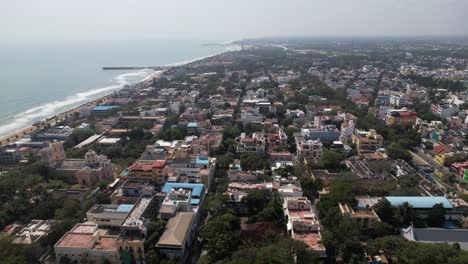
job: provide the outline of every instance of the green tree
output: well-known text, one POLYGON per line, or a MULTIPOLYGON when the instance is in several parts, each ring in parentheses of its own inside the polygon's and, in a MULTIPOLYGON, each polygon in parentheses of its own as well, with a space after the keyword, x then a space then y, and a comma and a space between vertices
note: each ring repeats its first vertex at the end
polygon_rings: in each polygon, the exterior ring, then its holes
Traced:
POLYGON ((387 155, 392 159, 402 159, 406 161, 411 161, 412 159, 412 157, 408 150, 406 149, 401 145, 397 143, 391 143, 386 149, 387 155))
POLYGON ((266 161, 266 157, 257 155, 253 153, 243 153, 240 158, 241 162, 241 166, 243 170, 247 171, 252 170, 254 171, 259 170, 269 169, 269 164, 267 160, 266 161))
POLYGON ((440 227, 444 224, 445 220, 445 214, 446 212, 444 207, 443 204, 439 203, 440 204, 435 204, 431 209, 428 215, 427 220, 428 224, 431 226, 436 227, 440 227))

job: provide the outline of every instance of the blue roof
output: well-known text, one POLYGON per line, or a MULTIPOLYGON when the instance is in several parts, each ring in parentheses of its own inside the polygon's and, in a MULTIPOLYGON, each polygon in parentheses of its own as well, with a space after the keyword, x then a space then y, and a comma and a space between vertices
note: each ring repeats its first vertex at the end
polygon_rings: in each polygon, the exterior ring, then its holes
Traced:
POLYGON ((167 183, 163 186, 162 191, 163 193, 167 193, 170 192, 171 189, 181 189, 179 188, 186 189, 191 189, 192 191, 192 200, 194 196, 195 197, 201 197, 203 193, 204 189, 204 185, 203 184, 187 183, 167 183))
POLYGON ((200 201, 200 199, 191 199, 191 205, 199 205, 200 201))
POLYGON ((91 109, 94 111, 103 111, 112 110, 120 107, 118 106, 106 106, 102 105, 100 106, 96 106, 91 109))
POLYGON ((415 196, 386 196, 388 197, 384 197, 394 206, 400 206, 404 203, 406 202, 414 208, 424 209, 428 209, 432 208, 435 204, 441 204, 445 207, 443 208, 450 209, 454 207, 452 205, 447 198, 443 197, 437 197, 415 196))
POLYGON ((191 122, 189 123, 188 123, 187 127, 194 128, 198 126, 199 125, 195 122, 191 122))
POLYGON ((196 160, 196 164, 207 164, 209 163, 209 159, 205 157, 198 157, 196 160))
POLYGON ((129 212, 133 209, 134 205, 132 204, 120 204, 116 210, 118 212, 124 212, 128 213, 129 212))

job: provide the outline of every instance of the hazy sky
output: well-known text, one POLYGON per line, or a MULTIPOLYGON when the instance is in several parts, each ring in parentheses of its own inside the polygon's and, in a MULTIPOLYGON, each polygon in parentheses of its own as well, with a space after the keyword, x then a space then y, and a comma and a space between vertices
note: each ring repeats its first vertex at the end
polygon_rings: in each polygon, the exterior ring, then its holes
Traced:
POLYGON ((281 36, 333 36, 418 35, 468 35, 468 0, 163 0, 1 0, 0 17, 0 42, 6 43, 98 41, 130 39, 173 39, 232 40, 250 37, 281 36))

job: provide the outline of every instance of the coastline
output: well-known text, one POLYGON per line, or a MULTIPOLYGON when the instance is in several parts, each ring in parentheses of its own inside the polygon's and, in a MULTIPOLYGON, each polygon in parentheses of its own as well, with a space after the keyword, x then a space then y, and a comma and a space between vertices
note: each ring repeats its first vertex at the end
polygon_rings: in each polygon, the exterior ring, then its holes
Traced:
MULTIPOLYGON (((65 120, 70 116, 79 111, 84 107, 95 106, 101 101, 108 99, 114 92, 124 88, 122 87, 98 98, 94 99, 83 104, 61 113, 56 115, 51 118, 44 119, 36 122, 33 125, 27 126, 16 131, 12 132, 0 137, 0 145, 5 145, 13 142, 28 134, 32 133, 42 128, 41 126, 36 126, 35 124, 41 123, 44 125, 54 125, 65 120)), ((201 61, 205 59, 214 57, 227 52, 229 52, 232 50, 226 50, 221 52, 203 57, 176 63, 165 65, 170 67, 169 69, 157 71, 140 81, 129 86, 137 85, 162 76, 164 72, 168 71, 176 67, 185 66, 201 61)))

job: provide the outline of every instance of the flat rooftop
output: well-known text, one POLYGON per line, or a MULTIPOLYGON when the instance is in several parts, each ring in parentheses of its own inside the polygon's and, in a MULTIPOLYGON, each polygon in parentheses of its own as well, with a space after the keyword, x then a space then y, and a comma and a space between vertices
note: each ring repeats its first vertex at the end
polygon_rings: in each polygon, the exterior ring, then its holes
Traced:
POLYGON ((142 224, 140 220, 141 217, 151 202, 153 198, 153 197, 148 198, 142 197, 137 204, 134 205, 133 209, 124 221, 123 226, 139 226, 142 224))
POLYGON ((302 209, 296 210, 292 209, 288 209, 288 213, 290 217, 299 218, 306 218, 306 216, 314 216, 313 212, 309 209, 302 209))
POLYGON ((62 238, 56 245, 58 247, 69 247, 84 248, 88 248, 93 240, 93 235, 88 233, 81 234, 77 233, 66 233, 62 238))
POLYGON ((116 246, 116 237, 109 237, 101 236, 99 240, 94 244, 92 248, 93 250, 112 251, 116 251, 117 247, 116 246))
POLYGON ((70 232, 77 233, 90 234, 95 233, 93 232, 97 230, 97 225, 95 224, 78 224, 70 230, 70 232))
POLYGON ((453 205, 451 204, 447 198, 439 196, 429 197, 431 196, 386 196, 385 199, 386 199, 394 206, 400 206, 405 203, 407 203, 413 207, 413 208, 420 209, 430 209, 436 204, 441 204, 447 209, 452 209, 453 205))
POLYGON ((325 248, 321 241, 321 237, 319 233, 311 232, 295 232, 294 237, 294 239, 306 243, 309 248, 314 250, 321 251, 325 250, 325 248))

